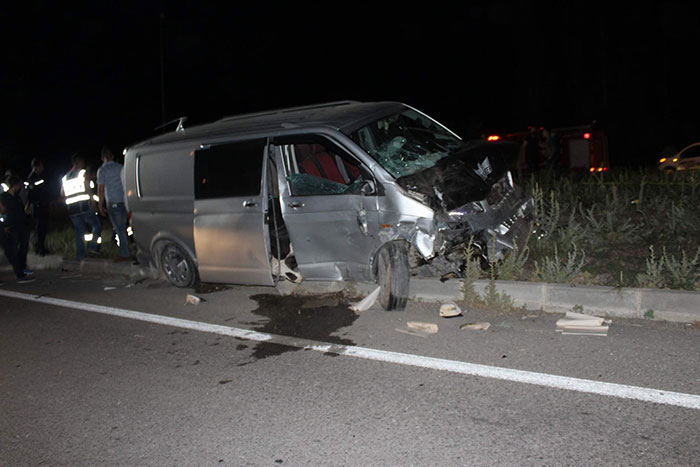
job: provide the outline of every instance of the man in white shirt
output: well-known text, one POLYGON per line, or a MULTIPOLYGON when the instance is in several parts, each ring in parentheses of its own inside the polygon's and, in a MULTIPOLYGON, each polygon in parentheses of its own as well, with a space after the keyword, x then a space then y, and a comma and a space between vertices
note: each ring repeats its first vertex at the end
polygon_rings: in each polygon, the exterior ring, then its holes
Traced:
POLYGON ((97 171, 97 176, 99 203, 99 210, 101 215, 107 214, 117 235, 119 242, 119 256, 113 261, 117 262, 126 261, 130 260, 128 239, 127 232, 127 226, 128 220, 124 200, 124 192, 121 178, 122 174, 123 166, 115 161, 115 157, 109 148, 105 146, 102 148, 101 157, 103 164, 97 171))

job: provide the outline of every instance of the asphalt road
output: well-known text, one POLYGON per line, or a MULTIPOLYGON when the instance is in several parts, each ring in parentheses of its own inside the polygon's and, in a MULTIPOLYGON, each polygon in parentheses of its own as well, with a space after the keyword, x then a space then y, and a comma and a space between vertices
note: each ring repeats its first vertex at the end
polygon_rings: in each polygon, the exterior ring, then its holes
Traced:
POLYGON ((183 320, 166 325, 0 295, 0 465, 127 465, 354 465, 484 465, 697 465, 700 458, 700 409, 621 396, 607 396, 514 381, 414 366, 413 360, 431 356, 431 362, 461 362, 540 375, 551 375, 700 396, 700 329, 691 325, 615 319, 607 337, 564 336, 554 332, 557 315, 523 312, 499 313, 473 310, 453 319, 438 318, 438 304, 410 303, 405 313, 386 313, 375 307, 358 315, 348 310, 345 297, 278 297, 273 289, 245 287, 206 287, 195 292, 181 290, 151 279, 133 283, 117 277, 82 276, 74 273, 40 272, 36 283, 20 285, 7 281, 0 289, 139 312, 183 320), (216 334, 216 326, 258 331, 258 336, 294 336, 297 340, 274 339, 271 343, 216 334), (387 355, 407 355, 406 362, 390 363, 342 354, 348 348, 375 349, 387 355), (439 333, 423 338, 397 331, 413 320, 438 323, 439 333), (459 330, 460 323, 490 321, 488 331, 459 330), (304 342, 332 344, 325 351, 303 350, 304 342), (188 292, 205 299, 197 306, 184 304, 188 292), (198 331, 177 324, 192 322, 213 325, 198 331), (273 342, 299 343, 296 347, 273 342))

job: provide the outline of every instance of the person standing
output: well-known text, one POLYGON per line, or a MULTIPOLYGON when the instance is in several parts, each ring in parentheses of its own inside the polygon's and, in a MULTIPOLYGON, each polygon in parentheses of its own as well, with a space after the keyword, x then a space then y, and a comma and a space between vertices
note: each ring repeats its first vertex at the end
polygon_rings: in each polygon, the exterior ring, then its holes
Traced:
POLYGON ((115 262, 128 261, 130 258, 127 231, 127 213, 124 201, 124 192, 122 182, 122 174, 123 166, 115 161, 115 156, 107 146, 103 146, 101 153, 101 160, 104 162, 97 172, 97 178, 99 202, 99 209, 101 216, 107 214, 119 241, 119 255, 114 260, 115 262))
POLYGON ((540 156, 540 139, 536 127, 530 127, 526 140, 525 155, 528 172, 533 173, 537 172, 539 168, 540 156))
POLYGON ((49 223, 49 206, 50 198, 48 184, 44 178, 44 164, 42 160, 38 158, 34 158, 31 162, 32 170, 28 176, 25 184, 28 191, 28 200, 31 207, 32 216, 35 224, 36 234, 35 251, 40 256, 44 256, 49 253, 45 246, 45 241, 49 223))
POLYGON ((86 226, 90 227, 92 235, 88 245, 88 252, 96 254, 100 251, 98 242, 101 232, 102 226, 94 207, 89 176, 87 172, 84 158, 77 153, 72 156, 73 167, 62 179, 61 193, 64 197, 68 213, 75 229, 76 259, 80 261, 85 257, 85 238, 86 226))
POLYGON ((18 176, 10 175, 5 182, 8 189, 0 194, 0 211, 4 216, 2 224, 3 233, 2 238, 3 248, 6 256, 11 265, 19 283, 33 282, 33 272, 27 268, 26 261, 27 257, 29 236, 28 217, 25 211, 24 205, 20 198, 19 193, 23 186, 22 180, 18 176))

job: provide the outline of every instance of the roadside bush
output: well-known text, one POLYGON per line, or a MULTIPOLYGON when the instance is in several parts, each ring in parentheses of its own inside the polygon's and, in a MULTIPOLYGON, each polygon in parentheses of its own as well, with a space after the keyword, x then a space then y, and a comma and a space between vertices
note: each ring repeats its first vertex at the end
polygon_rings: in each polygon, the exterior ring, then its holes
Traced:
POLYGON ((581 272, 585 262, 585 253, 578 250, 575 244, 572 244, 572 248, 566 255, 565 262, 559 255, 557 246, 555 244, 553 256, 546 256, 538 260, 534 260, 534 277, 537 281, 556 283, 571 283, 574 279, 581 272))
POLYGON ((530 177, 523 185, 533 196, 535 205, 533 233, 523 247, 529 252, 525 263, 515 262, 523 267, 520 278, 561 282, 585 283, 593 285, 658 287, 696 289, 699 281, 700 253, 690 256, 687 251, 698 252, 700 247, 700 174, 679 173, 669 176, 654 170, 621 170, 602 174, 561 174, 545 173, 530 177), (658 255, 649 245, 654 245, 662 254, 658 255))

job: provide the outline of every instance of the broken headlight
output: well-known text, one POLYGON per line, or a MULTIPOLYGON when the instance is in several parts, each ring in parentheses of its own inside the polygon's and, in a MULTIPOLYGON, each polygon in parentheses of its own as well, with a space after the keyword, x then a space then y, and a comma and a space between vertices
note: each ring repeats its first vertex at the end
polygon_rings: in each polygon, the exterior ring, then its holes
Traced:
POLYGON ((429 197, 427 195, 411 190, 405 190, 406 194, 410 197, 426 205, 428 205, 429 201, 429 197))
POLYGON ((486 211, 480 201, 475 201, 448 212, 449 220, 456 221, 460 221, 469 216, 482 213, 486 211))

